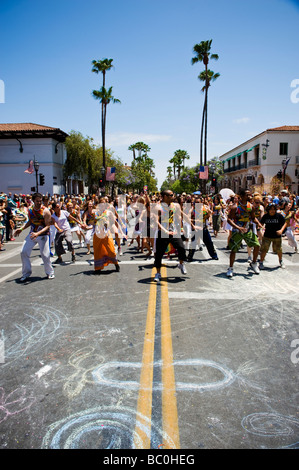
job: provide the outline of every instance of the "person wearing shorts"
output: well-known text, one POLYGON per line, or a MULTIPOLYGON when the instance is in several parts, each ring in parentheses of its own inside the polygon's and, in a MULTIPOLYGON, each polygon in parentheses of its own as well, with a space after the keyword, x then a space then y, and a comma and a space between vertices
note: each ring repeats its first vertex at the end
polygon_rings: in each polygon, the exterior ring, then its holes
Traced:
POLYGON ((231 208, 229 212, 227 221, 232 228, 232 234, 229 243, 229 249, 231 250, 230 257, 230 265, 227 271, 227 277, 233 277, 233 266, 236 254, 240 249, 243 239, 248 246, 253 248, 253 260, 250 264, 251 267, 256 274, 259 274, 259 269, 257 261, 260 245, 257 235, 253 231, 251 225, 253 221, 257 226, 261 227, 261 224, 256 217, 254 209, 251 203, 249 201, 250 191, 242 189, 239 194, 240 198, 231 208))
POLYGON ((261 220, 261 224, 265 226, 265 230, 264 235, 262 241, 260 259, 260 263, 259 268, 262 269, 264 268, 263 262, 272 242, 273 252, 277 254, 279 259, 280 267, 284 269, 285 267, 282 258, 282 234, 286 227, 287 227, 287 223, 283 215, 277 211, 277 206, 271 202, 267 207, 266 212, 261 220))

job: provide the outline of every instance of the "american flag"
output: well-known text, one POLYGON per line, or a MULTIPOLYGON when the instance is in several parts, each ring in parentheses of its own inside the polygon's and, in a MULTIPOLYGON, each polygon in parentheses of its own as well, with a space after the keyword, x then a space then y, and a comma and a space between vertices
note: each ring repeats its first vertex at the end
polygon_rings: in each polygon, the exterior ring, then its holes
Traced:
POLYGON ((291 158, 290 156, 288 159, 287 158, 283 164, 283 171, 285 172, 287 168, 289 162, 291 158))
POLYGON ((116 168, 114 167, 107 167, 106 177, 106 181, 114 181, 115 179, 115 172, 116 168))
POLYGON ((34 171, 34 164, 33 160, 30 160, 29 163, 28 168, 23 172, 30 174, 32 174, 34 171))
POLYGON ((209 172, 208 170, 208 166, 200 166, 199 177, 199 179, 208 179, 209 172))

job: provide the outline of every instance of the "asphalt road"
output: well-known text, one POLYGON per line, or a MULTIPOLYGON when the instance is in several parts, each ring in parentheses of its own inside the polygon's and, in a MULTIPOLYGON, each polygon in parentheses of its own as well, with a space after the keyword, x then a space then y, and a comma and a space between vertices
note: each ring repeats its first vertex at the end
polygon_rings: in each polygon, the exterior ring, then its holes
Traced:
POLYGON ((196 252, 195 261, 187 265, 187 275, 182 276, 174 260, 165 260, 160 285, 153 282, 153 260, 146 261, 134 246, 124 248, 119 274, 113 267, 106 267, 101 275, 94 275, 92 257, 76 244, 76 263, 71 263, 71 253, 64 255, 64 263, 55 267, 55 280, 46 279, 38 248, 32 251, 33 275, 27 283, 20 283, 21 271, 20 253, 22 237, 5 245, 6 251, 0 253, 0 351, 3 357, 0 366, 0 449, 48 449, 52 448, 109 449, 270 449, 299 447, 298 375, 299 349, 298 306, 299 254, 293 254, 284 240, 283 246, 286 269, 278 267, 277 255, 267 254, 264 271, 257 275, 248 266, 246 248, 237 253, 234 278, 226 278, 229 254, 226 248, 226 234, 220 233, 214 241, 219 257, 218 261, 210 260, 206 249, 196 252))

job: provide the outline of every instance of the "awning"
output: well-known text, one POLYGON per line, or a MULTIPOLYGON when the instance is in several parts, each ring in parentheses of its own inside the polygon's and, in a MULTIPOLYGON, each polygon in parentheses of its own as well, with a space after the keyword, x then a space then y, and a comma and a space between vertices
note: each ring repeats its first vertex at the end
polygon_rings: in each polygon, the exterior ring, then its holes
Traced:
POLYGON ((225 162, 233 159, 234 158, 241 156, 245 151, 247 153, 252 150, 256 147, 260 145, 261 144, 256 144, 256 145, 237 154, 227 158, 225 161, 225 162))

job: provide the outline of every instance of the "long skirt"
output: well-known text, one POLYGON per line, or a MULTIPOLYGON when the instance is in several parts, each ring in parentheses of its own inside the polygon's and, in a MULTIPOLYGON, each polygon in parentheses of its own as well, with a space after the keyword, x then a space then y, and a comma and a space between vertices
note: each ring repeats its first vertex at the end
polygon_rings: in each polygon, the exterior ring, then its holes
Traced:
POLYGON ((115 251, 113 238, 108 236, 100 238, 94 233, 93 239, 94 261, 94 270, 102 270, 106 266, 110 264, 117 264, 118 262, 115 251))

